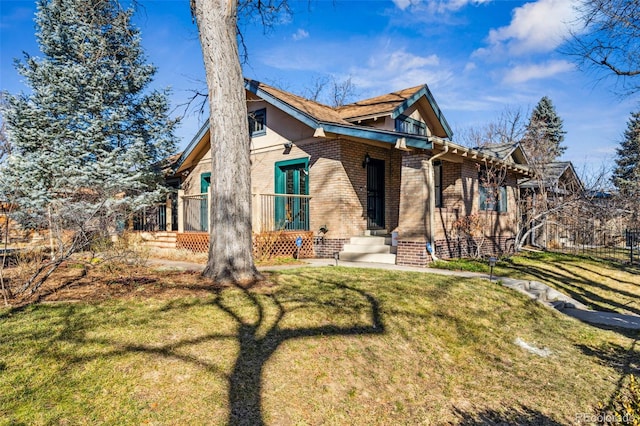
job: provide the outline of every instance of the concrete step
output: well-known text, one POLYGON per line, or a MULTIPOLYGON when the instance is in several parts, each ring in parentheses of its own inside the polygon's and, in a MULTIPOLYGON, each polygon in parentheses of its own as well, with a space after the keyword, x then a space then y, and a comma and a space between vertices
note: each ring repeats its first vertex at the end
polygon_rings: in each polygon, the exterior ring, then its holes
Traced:
POLYGON ((147 241, 143 244, 148 247, 161 248, 175 248, 176 246, 176 242, 151 241, 147 241))
POLYGON ((154 233, 157 239, 158 238, 170 238, 174 239, 177 238, 177 234, 176 232, 166 231, 159 231, 154 233))
POLYGON ((175 242, 177 241, 177 237, 175 236, 163 236, 161 237, 155 237, 157 238, 153 241, 170 242, 175 242))
POLYGON ((391 237, 379 236, 363 236, 361 237, 350 237, 350 244, 355 245, 391 245, 391 237))
POLYGON ((346 252, 344 251, 339 253, 339 260, 354 262, 364 262, 377 263, 396 264, 396 255, 388 253, 362 253, 346 252))
POLYGON ((372 244, 368 245, 362 244, 345 244, 343 248, 343 252, 362 253, 394 253, 396 248, 389 245, 379 244, 372 244))

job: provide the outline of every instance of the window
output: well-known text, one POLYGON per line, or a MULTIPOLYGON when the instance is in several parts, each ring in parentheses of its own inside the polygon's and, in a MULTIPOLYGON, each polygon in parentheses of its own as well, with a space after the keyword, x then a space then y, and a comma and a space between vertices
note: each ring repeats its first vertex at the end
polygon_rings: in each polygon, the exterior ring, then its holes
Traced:
POLYGON ((441 161, 434 161, 433 164, 434 181, 435 203, 435 207, 443 207, 442 180, 442 165, 441 161))
POLYGON ((479 173, 479 206, 480 210, 486 211, 507 212, 507 187, 504 182, 504 176, 491 176, 492 174, 496 174, 500 175, 500 173, 489 173, 486 168, 483 167, 479 173))
POLYGON ((480 210, 488 211, 507 212, 507 187, 504 185, 497 187, 493 185, 481 182, 479 188, 479 196, 480 210))
POLYGON ((249 127, 249 132, 251 137, 261 136, 266 134, 266 109, 262 109, 258 110, 248 113, 249 127))

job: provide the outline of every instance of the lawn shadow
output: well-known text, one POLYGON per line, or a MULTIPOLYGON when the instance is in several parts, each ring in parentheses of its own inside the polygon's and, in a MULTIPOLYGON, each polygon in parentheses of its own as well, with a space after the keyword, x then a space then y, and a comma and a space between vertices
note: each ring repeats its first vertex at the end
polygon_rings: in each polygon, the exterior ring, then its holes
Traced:
POLYGON ((516 408, 511 408, 504 410, 487 410, 479 412, 464 412, 458 409, 454 409, 455 413, 460 420, 459 425, 466 426, 479 426, 494 425, 498 426, 525 425, 538 425, 559 426, 563 424, 536 410, 523 406, 516 408))
MULTIPOLYGON (((251 320, 247 319, 233 307, 225 304, 223 297, 217 297, 214 302, 222 310, 238 325, 237 339, 240 349, 229 380, 229 401, 230 407, 228 425, 264 425, 261 402, 262 392, 262 375, 265 365, 281 344, 294 339, 325 336, 339 336, 383 334, 385 330, 378 301, 367 292, 338 282, 305 277, 316 282, 310 285, 330 286, 337 290, 349 292, 367 303, 370 310, 370 324, 346 326, 326 325, 313 327, 285 328, 279 327, 288 311, 275 293, 266 295, 277 311, 274 319, 268 319, 265 305, 250 288, 239 288, 257 311, 257 319, 251 320)), ((335 303, 329 302, 332 308, 340 307, 335 303)))
MULTIPOLYGON (((322 279, 312 275, 304 277, 305 285, 316 286, 323 297, 287 297, 279 293, 280 286, 278 273, 270 275, 271 285, 260 282, 248 287, 236 286, 210 288, 212 297, 185 301, 179 303, 171 301, 156 311, 183 310, 205 305, 219 309, 233 323, 232 332, 214 332, 186 339, 159 344, 132 344, 119 342, 109 338, 90 337, 86 330, 102 327, 89 316, 78 312, 73 305, 68 305, 62 321, 63 327, 52 340, 79 345, 99 345, 107 350, 83 355, 58 352, 55 344, 45 348, 46 355, 65 360, 69 365, 85 363, 97 358, 122 356, 131 353, 143 353, 189 363, 212 374, 228 383, 228 400, 229 408, 227 425, 265 425, 262 407, 263 372, 268 361, 283 343, 297 339, 333 336, 382 335, 385 329, 378 300, 367 292, 342 282, 322 279), (185 354, 183 348, 213 341, 236 341, 239 350, 231 371, 194 355, 185 354), (340 325, 334 324, 303 326, 298 327, 282 324, 288 314, 301 310, 321 308, 348 315, 340 325)), ((139 320, 150 323, 154 320, 152 314, 139 320)))
POLYGON ((580 275, 576 272, 570 270, 561 264, 555 263, 554 266, 569 275, 565 275, 545 269, 537 268, 511 263, 510 267, 524 274, 531 276, 544 283, 553 284, 560 292, 566 292, 568 296, 585 305, 590 306, 596 310, 606 312, 630 313, 640 315, 640 309, 629 306, 630 303, 624 304, 619 301, 604 297, 586 289, 586 287, 598 288, 605 291, 614 292, 630 298, 637 298, 638 295, 619 290, 614 289, 606 285, 580 275), (569 278, 570 275, 575 278, 569 278))
POLYGON ((616 344, 610 344, 605 348, 596 348, 585 345, 577 345, 578 349, 587 356, 598 358, 602 364, 606 365, 616 370, 620 376, 616 384, 616 388, 609 398, 606 407, 611 407, 615 397, 622 388, 627 377, 631 375, 640 376, 640 348, 636 349, 638 345, 638 340, 640 337, 640 332, 635 331, 635 337, 628 336, 634 339, 629 348, 616 344))

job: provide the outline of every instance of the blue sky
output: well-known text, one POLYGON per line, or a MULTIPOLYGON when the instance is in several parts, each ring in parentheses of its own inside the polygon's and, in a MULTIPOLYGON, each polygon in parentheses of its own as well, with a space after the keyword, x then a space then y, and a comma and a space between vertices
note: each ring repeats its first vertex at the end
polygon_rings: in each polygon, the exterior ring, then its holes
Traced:
MULTIPOLYGON (((576 16, 570 0, 504 1, 479 0, 311 1, 291 1, 292 15, 281 15, 272 29, 265 31, 259 22, 243 21, 242 26, 249 57, 244 67, 246 76, 301 94, 320 77, 353 80, 359 98, 365 98, 424 83, 428 84, 455 133, 493 121, 506 109, 520 108, 527 114, 544 95, 551 98, 567 132, 565 143, 568 148, 563 158, 574 162, 578 170, 593 169, 612 161, 630 113, 638 108, 636 97, 620 98, 613 93, 614 80, 599 80, 598 76, 577 70, 571 58, 560 53, 563 39, 576 16)), ((204 70, 196 27, 191 20, 188 0, 139 0, 141 7, 135 18, 149 60, 159 68, 153 87, 172 87, 172 105, 176 107, 188 100, 194 90, 204 90, 204 70)), ((22 51, 38 56, 33 20, 35 2, 31 0, 1 0, 0 5, 0 88, 14 93, 26 89, 13 67, 13 59, 22 57, 22 51)), ((183 148, 205 119, 192 112, 184 118, 178 134, 183 148)))

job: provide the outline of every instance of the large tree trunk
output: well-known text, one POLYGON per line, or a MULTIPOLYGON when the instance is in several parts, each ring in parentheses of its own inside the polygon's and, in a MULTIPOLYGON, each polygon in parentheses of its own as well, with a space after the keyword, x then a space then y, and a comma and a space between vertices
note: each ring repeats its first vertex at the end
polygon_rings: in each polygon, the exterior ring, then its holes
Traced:
POLYGON ((255 281, 261 277, 254 265, 252 251, 250 157, 250 142, 244 84, 238 51, 237 36, 237 0, 194 0, 195 15, 199 30, 209 92, 212 163, 210 229, 210 241, 208 262, 203 274, 217 282, 230 282, 236 284, 247 284, 255 281))

